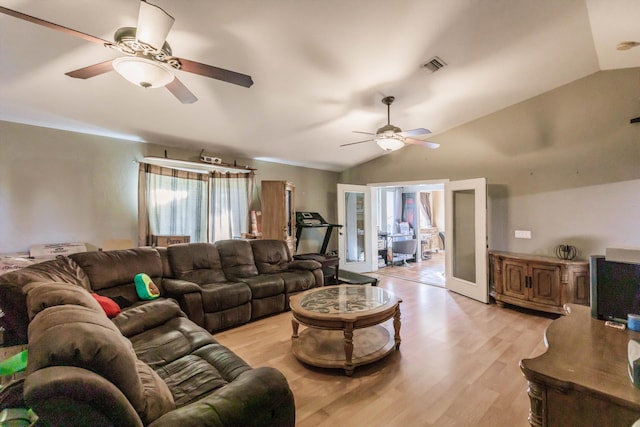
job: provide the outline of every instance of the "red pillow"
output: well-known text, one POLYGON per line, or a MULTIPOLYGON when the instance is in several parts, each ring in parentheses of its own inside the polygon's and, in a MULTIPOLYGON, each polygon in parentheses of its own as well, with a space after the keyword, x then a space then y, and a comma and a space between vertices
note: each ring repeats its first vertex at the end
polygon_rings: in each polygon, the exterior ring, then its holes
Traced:
POLYGON ((100 305, 104 311, 106 315, 110 318, 117 316, 121 311, 120 307, 116 302, 109 298, 92 292, 91 296, 92 295, 100 305))

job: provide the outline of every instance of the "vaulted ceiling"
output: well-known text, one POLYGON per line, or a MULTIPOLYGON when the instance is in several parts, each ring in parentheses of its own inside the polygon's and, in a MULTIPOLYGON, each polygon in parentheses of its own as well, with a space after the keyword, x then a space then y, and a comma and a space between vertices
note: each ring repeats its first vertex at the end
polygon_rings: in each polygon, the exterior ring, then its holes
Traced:
MULTIPOLYGON (((213 156, 269 159, 285 163, 338 171, 385 154, 374 142, 343 147, 339 145, 365 139, 352 131, 373 132, 387 122, 386 106, 380 102, 385 95, 397 97, 391 109, 391 123, 405 130, 422 127, 433 130, 430 140, 437 141, 439 133, 601 70, 640 66, 640 47, 625 51, 615 50, 619 41, 640 40, 640 1, 634 0, 278 0, 157 0, 153 1, 176 19, 167 39, 176 56, 252 75, 255 84, 249 89, 177 70, 176 76, 200 99, 194 104, 182 105, 166 89, 144 89, 130 84, 113 71, 87 80, 70 79, 65 72, 121 56, 116 51, 0 13, 0 120, 191 148, 213 156), (447 65, 434 73, 422 66, 436 55, 447 65)), ((116 28, 137 25, 138 0, 0 0, 0 5, 111 41, 116 28)))

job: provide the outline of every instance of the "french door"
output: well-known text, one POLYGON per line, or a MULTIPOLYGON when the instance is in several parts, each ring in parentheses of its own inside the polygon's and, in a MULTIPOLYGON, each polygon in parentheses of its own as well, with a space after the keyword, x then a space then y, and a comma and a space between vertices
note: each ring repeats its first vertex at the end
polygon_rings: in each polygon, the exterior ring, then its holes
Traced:
POLYGON ((356 185, 338 184, 337 193, 338 223, 344 225, 340 231, 338 242, 340 258, 338 268, 353 272, 360 273, 375 271, 377 267, 377 253, 373 249, 374 237, 377 237, 377 229, 372 213, 372 207, 377 205, 377 194, 374 187, 356 185))
POLYGON ((445 286, 453 291, 485 303, 489 301, 487 278, 487 257, 486 178, 480 178, 468 180, 445 182, 445 210, 447 231, 445 238, 445 286))

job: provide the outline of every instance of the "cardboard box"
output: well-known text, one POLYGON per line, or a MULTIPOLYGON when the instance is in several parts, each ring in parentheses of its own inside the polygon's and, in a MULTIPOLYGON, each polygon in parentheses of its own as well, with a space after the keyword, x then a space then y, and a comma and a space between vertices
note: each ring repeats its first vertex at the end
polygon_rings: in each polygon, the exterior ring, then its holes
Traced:
POLYGON ((87 247, 85 243, 77 242, 72 243, 44 244, 36 245, 32 245, 29 250, 31 258, 54 258, 59 255, 68 255, 81 252, 87 252, 87 247))
POLYGON ((190 236, 180 235, 152 235, 152 246, 166 247, 172 245, 186 243, 190 243, 190 236))

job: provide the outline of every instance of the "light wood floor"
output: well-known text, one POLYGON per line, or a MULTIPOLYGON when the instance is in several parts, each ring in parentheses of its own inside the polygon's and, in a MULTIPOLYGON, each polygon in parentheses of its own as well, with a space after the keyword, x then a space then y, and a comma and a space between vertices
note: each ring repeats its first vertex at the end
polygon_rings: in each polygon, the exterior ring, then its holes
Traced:
POLYGON ((431 254, 431 258, 427 260, 420 259, 416 262, 408 262, 407 265, 400 265, 386 266, 377 270, 372 276, 382 275, 387 276, 401 278, 421 283, 443 287, 445 286, 445 251, 441 251, 431 254))
POLYGON ((291 314, 287 312, 214 335, 221 343, 228 346, 253 366, 273 366, 286 376, 295 396, 297 426, 454 426, 527 427, 529 400, 526 392, 527 384, 519 368, 519 361, 542 353, 545 349, 543 338, 544 330, 552 320, 545 316, 480 303, 441 288, 381 275, 380 286, 392 291, 402 298, 402 343, 399 351, 376 363, 356 368, 352 377, 345 376, 342 370, 328 370, 309 367, 298 362, 291 353, 291 314))

